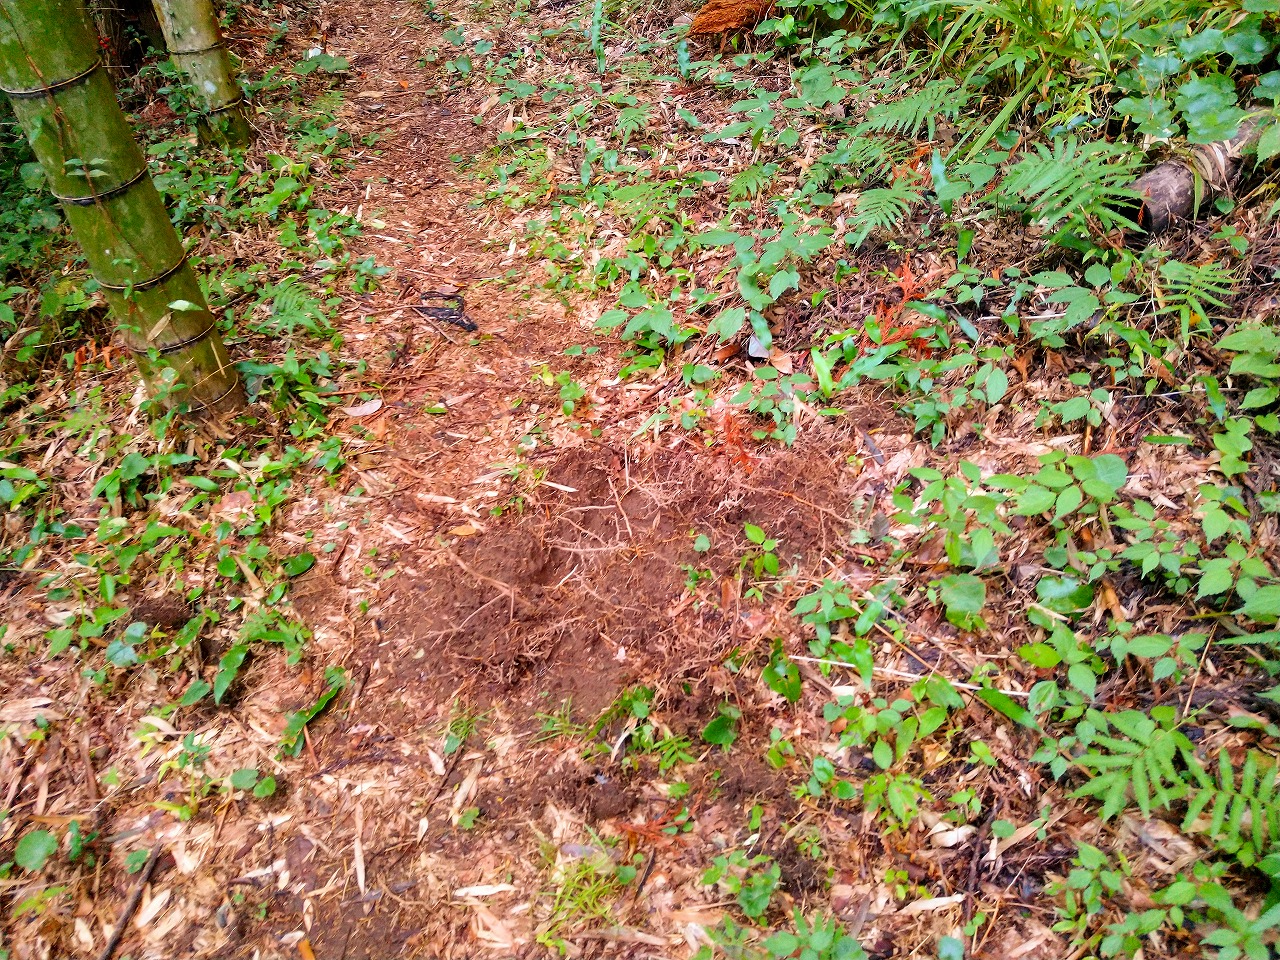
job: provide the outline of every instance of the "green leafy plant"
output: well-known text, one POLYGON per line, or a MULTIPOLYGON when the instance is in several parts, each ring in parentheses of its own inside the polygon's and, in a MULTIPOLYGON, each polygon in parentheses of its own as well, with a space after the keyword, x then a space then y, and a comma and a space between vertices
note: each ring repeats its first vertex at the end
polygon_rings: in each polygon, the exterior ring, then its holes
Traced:
POLYGON ((763 855, 749 856, 742 850, 736 850, 727 855, 714 857, 712 866, 703 874, 702 881, 703 885, 715 885, 728 894, 734 897, 740 909, 749 919, 760 920, 766 914, 773 896, 781 881, 781 868, 768 857, 763 855))

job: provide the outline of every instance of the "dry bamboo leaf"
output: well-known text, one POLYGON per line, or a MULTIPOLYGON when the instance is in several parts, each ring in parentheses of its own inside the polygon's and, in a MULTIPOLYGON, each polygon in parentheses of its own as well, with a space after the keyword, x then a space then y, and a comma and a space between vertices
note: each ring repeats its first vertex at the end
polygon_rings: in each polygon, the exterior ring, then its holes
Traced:
POLYGON ((517 890, 515 886, 505 883, 500 884, 485 884, 459 888, 453 894, 454 899, 463 899, 469 897, 484 897, 517 890))
POLYGON ((358 801, 355 808, 355 835, 353 845, 353 855, 358 886, 362 894, 367 893, 365 867, 362 839, 364 820, 363 803, 358 801))
POLYGON ((352 418, 360 418, 372 415, 382 409, 383 403, 381 397, 376 397, 360 404, 347 407, 340 408, 345 415, 352 418))
POLYGON ((907 905, 898 911, 898 915, 903 916, 936 911, 962 904, 966 898, 966 894, 960 893, 951 896, 918 900, 907 905))

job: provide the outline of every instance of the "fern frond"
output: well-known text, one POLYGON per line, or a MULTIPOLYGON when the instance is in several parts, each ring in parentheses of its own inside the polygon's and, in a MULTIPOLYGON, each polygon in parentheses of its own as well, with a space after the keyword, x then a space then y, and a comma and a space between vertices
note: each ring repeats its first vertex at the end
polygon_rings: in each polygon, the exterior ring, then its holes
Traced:
POLYGON ((876 105, 869 110, 865 121, 859 126, 858 130, 893 132, 914 139, 927 129, 930 139, 934 138, 936 121, 941 118, 951 121, 957 119, 973 97, 974 91, 960 85, 948 78, 930 81, 920 88, 893 102, 876 105))
POLYGON ((1121 211, 1141 198, 1128 186, 1137 175, 1140 159, 1131 148, 1102 141, 1082 143, 1074 136, 1055 140, 1051 146, 1038 144, 1023 156, 1005 176, 995 193, 996 204, 1020 211, 1029 211, 1037 222, 1049 230, 1067 221, 1082 228, 1086 217, 1096 217, 1104 229, 1137 228, 1121 211))
POLYGON ((806 182, 816 189, 831 187, 837 190, 857 185, 863 185, 890 181, 895 165, 906 161, 908 153, 907 146, 882 135, 856 135, 839 141, 834 150, 817 158, 807 173, 806 182))
POLYGON ((320 94, 311 104, 309 108, 317 115, 334 115, 341 109, 345 101, 345 96, 342 89, 334 89, 320 94))
POLYGON ((1180 317, 1184 342, 1191 328, 1203 325, 1209 316, 1209 306, 1227 308, 1226 299, 1232 294, 1235 277, 1231 267, 1215 260, 1201 264, 1190 264, 1172 258, 1160 265, 1154 297, 1158 314, 1180 317))
POLYGON ((1074 761, 1077 768, 1088 772, 1090 779, 1071 794, 1096 798, 1103 803, 1101 814, 1104 820, 1113 818, 1132 803, 1148 818, 1157 807, 1167 809, 1188 796, 1203 775, 1192 743, 1178 728, 1171 714, 1158 721, 1137 710, 1109 713, 1090 709, 1086 714, 1086 723, 1076 728, 1078 732, 1087 725, 1093 732, 1080 740, 1086 751, 1074 761))
POLYGON ((1203 770, 1200 774, 1200 788, 1190 799, 1182 827, 1185 833, 1197 828, 1211 837, 1218 849, 1238 857, 1245 866, 1250 866, 1263 856, 1271 844, 1280 837, 1280 774, 1275 761, 1256 751, 1249 750, 1240 771, 1236 770, 1227 751, 1220 752, 1216 780, 1203 770))
POLYGON ((651 106, 642 104, 637 106, 629 106, 621 109, 615 126, 618 137, 623 144, 628 143, 633 135, 646 129, 649 123, 651 112, 651 106))
POLYGON ((851 228, 845 242, 855 247, 861 246, 875 229, 890 229, 902 221, 913 206, 923 200, 923 193, 913 184, 900 180, 886 187, 868 189, 859 194, 853 213, 847 219, 847 225, 851 228))
POLYGON ((259 304, 270 304, 267 319, 253 325, 254 331, 271 336, 290 336, 300 329, 312 335, 325 335, 332 329, 325 306, 313 294, 294 277, 290 277, 263 290, 259 304))
POLYGON ((755 198, 778 172, 779 166, 774 163, 759 164, 755 163, 743 170, 729 183, 727 192, 729 201, 755 198))

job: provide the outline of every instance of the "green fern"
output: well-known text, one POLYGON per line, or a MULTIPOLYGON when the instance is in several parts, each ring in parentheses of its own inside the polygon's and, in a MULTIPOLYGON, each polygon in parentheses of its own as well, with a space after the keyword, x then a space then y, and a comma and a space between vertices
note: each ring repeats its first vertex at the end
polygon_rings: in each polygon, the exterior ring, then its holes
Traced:
POLYGON ((886 187, 869 189, 859 193, 853 213, 846 220, 850 230, 846 237, 846 243, 855 247, 861 246, 873 231, 879 229, 891 229, 903 220, 913 205, 922 201, 924 194, 913 184, 900 180, 886 187))
POLYGON ((597 59, 597 73, 604 74, 606 69, 606 62, 603 41, 603 32, 606 20, 605 0, 593 0, 588 35, 589 46, 597 59))
POLYGON ((994 195, 997 205, 1031 214, 1033 220, 1050 230, 1064 223, 1075 230, 1084 229, 1086 218, 1095 217, 1104 230, 1138 227, 1122 211, 1141 199, 1129 186, 1139 170, 1140 158, 1131 148, 1102 141, 1082 143, 1075 137, 1055 140, 1051 147, 1039 143, 1021 158, 1006 175, 994 195))
POLYGON ((780 168, 776 163, 755 163, 742 170, 728 185, 728 200, 733 201, 755 198, 775 176, 780 168))
POLYGON ((838 190, 852 186, 889 182, 892 177, 894 166, 905 161, 908 155, 907 146, 882 135, 856 135, 840 141, 833 151, 818 157, 807 173, 806 186, 815 190, 829 187, 838 190))
POLYGON ((1087 749, 1074 762, 1076 767, 1087 772, 1091 778, 1072 795, 1102 800, 1102 819, 1112 819, 1132 803, 1147 818, 1157 809, 1170 809, 1185 800, 1186 810, 1181 827, 1184 832, 1200 832, 1211 838, 1219 851, 1237 857, 1244 866, 1254 866, 1280 839, 1280 764, 1255 750, 1248 751, 1238 771, 1226 750, 1218 754, 1216 777, 1197 758, 1194 745, 1177 727, 1176 715, 1171 708, 1154 708, 1152 717, 1134 710, 1109 715, 1090 709, 1077 729, 1080 745, 1087 749))
POLYGON ((1160 265, 1154 296, 1157 315, 1176 316, 1179 320, 1183 343, 1188 342, 1191 328, 1205 325, 1209 319, 1209 307, 1227 308, 1226 299, 1233 293, 1234 277, 1232 268, 1216 260, 1201 264, 1189 264, 1172 258, 1160 265))
POLYGON ((624 144, 628 143, 634 134, 641 132, 647 128, 651 115, 651 106, 641 105, 621 108, 615 127, 619 140, 624 144))
POLYGON ((936 121, 941 118, 952 122, 959 117, 975 93, 948 78, 929 82, 899 100, 874 106, 868 111, 867 118, 857 130, 885 131, 916 139, 926 129, 930 140, 935 138, 936 121))
POLYGON ((1272 843, 1280 838, 1280 773, 1274 760, 1252 750, 1247 752, 1238 774, 1226 750, 1219 753, 1217 779, 1199 767, 1193 768, 1201 787, 1191 798, 1182 826, 1184 833, 1196 829, 1203 816, 1208 816, 1208 823, 1199 828, 1211 838, 1219 850, 1238 857, 1243 865, 1251 866, 1263 857, 1272 843))
POLYGON ((337 89, 323 92, 312 102, 309 109, 318 115, 335 115, 343 106, 346 98, 343 90, 337 89))
POLYGON ((259 299, 259 304, 270 304, 266 319, 251 325, 255 332, 274 337, 291 336, 300 330, 310 335, 321 336, 327 335, 332 329, 325 307, 313 294, 294 277, 290 277, 265 289, 259 299))
POLYGON ((1077 727, 1077 734, 1085 734, 1084 727, 1093 729, 1081 739, 1089 749, 1074 762, 1092 777, 1072 795, 1093 797, 1103 802, 1102 817, 1107 820, 1117 815, 1127 806, 1130 796, 1144 816, 1149 816, 1155 807, 1167 808, 1186 797, 1191 789, 1179 768, 1197 770, 1193 744, 1177 727, 1172 710, 1159 713, 1159 722, 1134 709, 1113 715, 1089 709, 1084 723, 1077 727))

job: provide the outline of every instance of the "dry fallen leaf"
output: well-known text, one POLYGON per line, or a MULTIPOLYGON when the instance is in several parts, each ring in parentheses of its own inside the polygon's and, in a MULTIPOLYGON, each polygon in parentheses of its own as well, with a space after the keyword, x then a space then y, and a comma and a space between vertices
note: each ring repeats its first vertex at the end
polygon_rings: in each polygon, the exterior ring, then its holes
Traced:
POLYGON ((498 884, 478 885, 456 889, 453 895, 455 899, 462 899, 468 897, 484 897, 506 892, 512 892, 518 890, 515 886, 506 883, 498 884))
POLYGON ((376 397, 357 405, 340 408, 343 413, 349 417, 356 418, 366 417, 375 413, 381 409, 383 405, 383 401, 380 397, 376 397))

